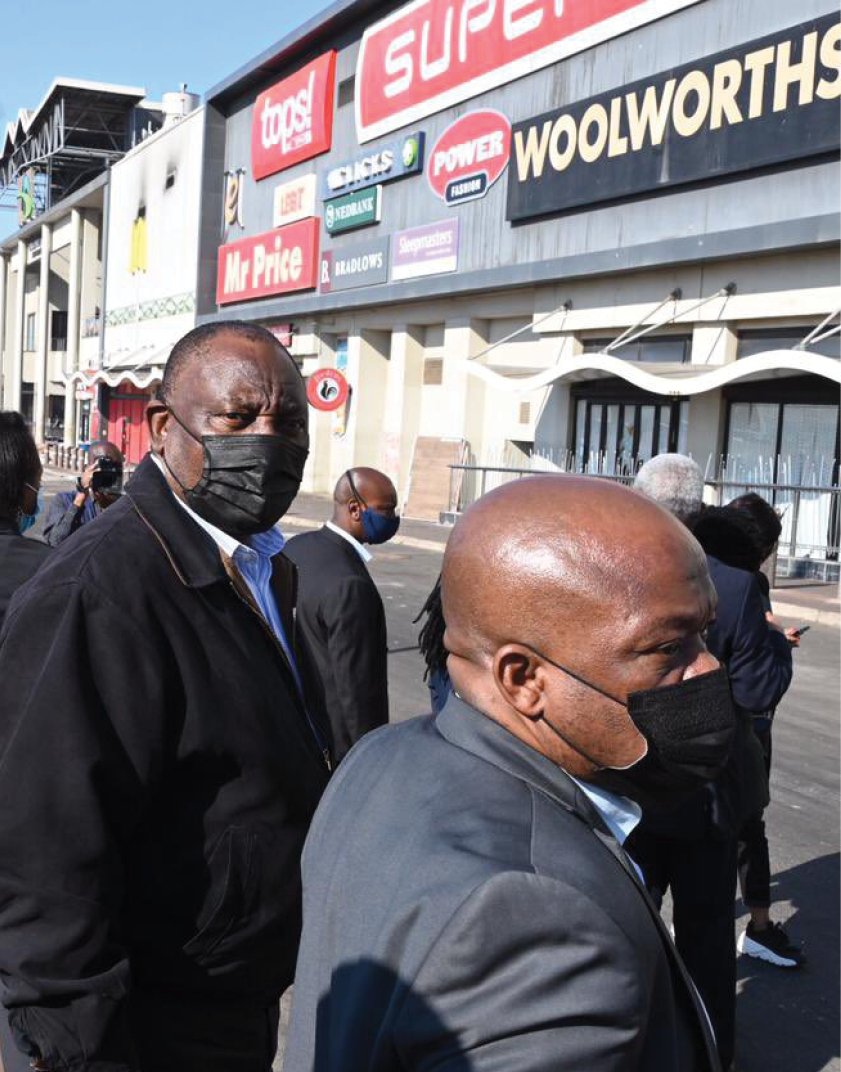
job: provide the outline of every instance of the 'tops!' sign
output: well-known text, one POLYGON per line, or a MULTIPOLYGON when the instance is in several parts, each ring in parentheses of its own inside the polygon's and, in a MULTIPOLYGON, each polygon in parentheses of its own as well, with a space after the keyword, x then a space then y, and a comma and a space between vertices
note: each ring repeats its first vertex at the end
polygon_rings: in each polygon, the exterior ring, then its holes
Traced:
POLYGON ((331 146, 334 104, 334 83, 336 52, 331 50, 259 95, 254 106, 251 136, 252 171, 255 179, 261 179, 328 150, 331 146))
POLYGON ((507 118, 495 110, 482 110, 468 113, 455 121, 440 135, 429 156, 427 179, 434 193, 449 204, 455 204, 483 197, 492 184, 501 176, 508 162, 510 153, 511 127, 507 118))

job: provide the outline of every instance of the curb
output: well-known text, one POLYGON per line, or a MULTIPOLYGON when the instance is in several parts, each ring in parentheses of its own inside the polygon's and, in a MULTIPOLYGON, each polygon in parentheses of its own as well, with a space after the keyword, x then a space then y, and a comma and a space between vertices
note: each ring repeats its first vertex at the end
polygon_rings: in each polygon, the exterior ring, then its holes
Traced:
POLYGON ((803 605, 784 602, 775 601, 773 603, 773 610, 775 617, 784 617, 793 618, 803 622, 808 622, 841 629, 841 613, 834 611, 823 610, 803 605))

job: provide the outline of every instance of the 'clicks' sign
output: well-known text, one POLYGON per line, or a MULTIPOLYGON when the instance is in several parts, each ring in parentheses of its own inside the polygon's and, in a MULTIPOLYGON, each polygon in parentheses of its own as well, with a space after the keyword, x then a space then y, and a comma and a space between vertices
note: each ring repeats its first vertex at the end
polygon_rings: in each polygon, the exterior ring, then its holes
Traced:
POLYGON ((337 165, 322 174, 322 198, 328 200, 348 192, 418 174, 423 168, 425 135, 421 132, 414 132, 369 152, 337 165))

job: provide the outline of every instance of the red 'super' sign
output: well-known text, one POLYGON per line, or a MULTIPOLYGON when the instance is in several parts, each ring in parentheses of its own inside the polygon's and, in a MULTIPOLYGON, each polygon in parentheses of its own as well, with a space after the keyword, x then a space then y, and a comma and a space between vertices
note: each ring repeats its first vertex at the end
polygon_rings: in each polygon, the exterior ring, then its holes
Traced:
POLYGON ((463 115, 442 132, 429 155, 427 169, 427 178, 434 193, 449 204, 456 204, 482 197, 504 171, 510 156, 511 126, 507 118, 496 110, 480 110, 463 115))
POLYGON ((255 179, 260 179, 326 151, 331 147, 334 105, 334 83, 336 52, 330 51, 262 93, 256 99, 252 120, 251 141, 252 170, 255 179))
POLYGON ((355 81, 357 134, 360 142, 368 141, 593 46, 605 40, 694 3, 699 0, 414 0, 366 30, 360 47, 355 81))
POLYGON ((218 255, 216 300, 218 304, 243 301, 266 296, 314 288, 317 284, 318 247, 320 221, 316 218, 310 218, 270 232, 221 246, 218 255))

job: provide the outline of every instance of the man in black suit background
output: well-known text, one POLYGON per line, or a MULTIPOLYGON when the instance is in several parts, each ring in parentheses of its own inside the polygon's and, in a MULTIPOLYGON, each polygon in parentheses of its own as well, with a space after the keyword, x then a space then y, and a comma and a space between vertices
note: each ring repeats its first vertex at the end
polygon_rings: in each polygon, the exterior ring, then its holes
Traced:
POLYGON ((491 1072, 716 1072, 720 1068, 708 1020, 677 951, 622 844, 646 807, 672 804, 721 767, 728 753, 735 722, 725 673, 705 648, 701 635, 715 613, 715 595, 700 546, 677 521, 641 496, 596 478, 544 475, 510 483, 481 498, 456 524, 444 555, 442 590, 448 667, 455 691, 439 714, 380 729, 358 744, 331 782, 311 828, 303 856, 304 924, 285 1061, 286 1072, 491 1072))
POLYGON ((309 701, 332 731, 334 763, 338 763, 363 734, 388 722, 387 637, 383 602, 365 564, 373 557, 364 544, 380 544, 392 538, 398 530, 397 493, 389 477, 374 468, 360 467, 346 471, 335 486, 333 517, 319 531, 298 535, 287 543, 285 553, 299 567, 298 622, 310 659, 304 670, 309 701))

